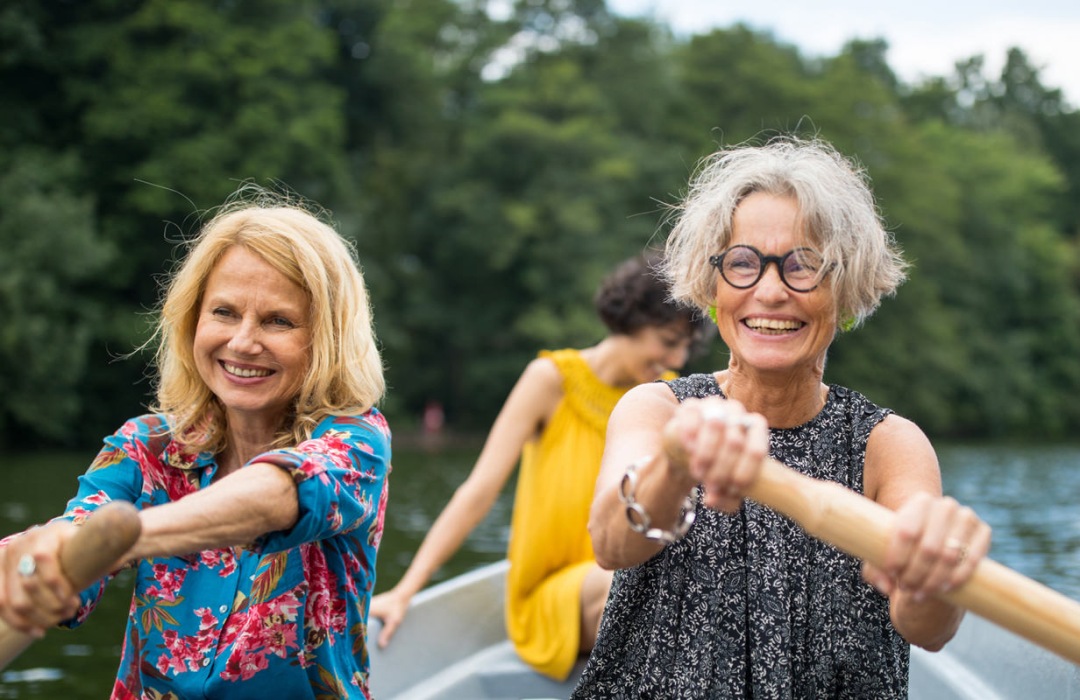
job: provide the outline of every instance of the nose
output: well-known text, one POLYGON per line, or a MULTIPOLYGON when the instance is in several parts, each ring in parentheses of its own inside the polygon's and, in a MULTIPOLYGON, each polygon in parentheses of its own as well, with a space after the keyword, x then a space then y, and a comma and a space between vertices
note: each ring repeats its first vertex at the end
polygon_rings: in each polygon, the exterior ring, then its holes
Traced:
POLYGON ((781 273, 779 263, 772 264, 773 260, 769 262, 765 266, 762 276, 754 288, 755 297, 764 302, 773 301, 781 301, 787 297, 788 289, 781 277, 781 273))
POLYGON ((259 329, 258 324, 253 321, 244 320, 236 327, 236 331, 230 339, 227 345, 230 350, 238 354, 245 355, 257 355, 262 349, 259 337, 259 329))

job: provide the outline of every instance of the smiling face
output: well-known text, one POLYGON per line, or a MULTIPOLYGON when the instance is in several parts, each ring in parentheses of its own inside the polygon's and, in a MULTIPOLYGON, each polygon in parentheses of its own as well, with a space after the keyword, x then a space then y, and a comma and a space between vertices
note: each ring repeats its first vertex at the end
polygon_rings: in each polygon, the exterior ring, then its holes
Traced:
POLYGON ((625 375, 630 378, 630 384, 648 383, 657 380, 666 372, 680 370, 688 361, 693 338, 691 324, 685 320, 678 320, 663 326, 644 326, 628 336, 629 342, 624 357, 625 375))
POLYGON ((309 301, 306 292, 254 253, 241 246, 234 246, 225 252, 208 276, 201 304, 194 342, 194 352, 197 370, 209 389, 223 404, 231 426, 250 425, 276 429, 298 392, 310 363, 311 334, 308 309, 309 301))
MULTIPOLYGON (((758 283, 747 289, 736 289, 717 275, 716 299, 718 330, 732 354, 732 366, 763 372, 789 372, 807 368, 820 372, 824 365, 825 356, 836 332, 836 308, 829 277, 811 292, 795 292, 783 283, 776 265, 769 263, 758 283)), ((730 246, 749 245, 767 255, 782 256, 797 247, 810 245, 801 231, 797 201, 793 198, 758 192, 746 197, 735 210, 730 246)))

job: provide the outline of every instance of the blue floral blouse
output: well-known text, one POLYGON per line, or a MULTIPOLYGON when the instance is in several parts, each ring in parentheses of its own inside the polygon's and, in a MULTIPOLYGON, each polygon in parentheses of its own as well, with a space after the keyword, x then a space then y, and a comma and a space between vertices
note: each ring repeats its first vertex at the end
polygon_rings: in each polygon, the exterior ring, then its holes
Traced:
MULTIPOLYGON (((113 700, 314 698, 319 700, 369 698, 366 629, 369 603, 374 584, 376 555, 383 528, 390 466, 390 432, 383 415, 374 409, 361 416, 330 417, 320 422, 310 439, 293 448, 271 451, 252 461, 273 463, 290 472, 297 484, 300 512, 297 524, 288 531, 269 533, 249 547, 204 551, 195 555, 154 558, 137 562, 137 578, 113 700)), ((210 485, 218 467, 212 454, 184 455, 172 439, 164 416, 147 415, 129 421, 105 442, 105 446, 80 480, 78 495, 69 502, 64 516, 79 521, 111 499, 129 501, 141 508, 167 503, 210 485)), ((83 605, 69 626, 81 625, 99 600, 107 581, 101 581, 82 593, 83 605)))

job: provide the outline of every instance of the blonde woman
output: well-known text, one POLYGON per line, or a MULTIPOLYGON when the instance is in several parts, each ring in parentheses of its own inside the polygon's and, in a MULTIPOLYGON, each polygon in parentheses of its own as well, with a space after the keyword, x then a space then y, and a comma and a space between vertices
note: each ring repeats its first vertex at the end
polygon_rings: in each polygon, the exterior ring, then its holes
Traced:
POLYGON ((80 593, 72 590, 59 571, 56 552, 85 517, 107 501, 125 500, 139 507, 143 534, 123 559, 136 569, 136 585, 113 698, 220 697, 237 698, 368 697, 365 627, 386 500, 390 455, 390 430, 375 404, 384 392, 383 370, 374 339, 367 291, 352 248, 320 215, 283 197, 247 186, 204 226, 166 287, 157 330, 157 402, 153 413, 131 419, 106 440, 60 520, 7 539, 0 551, 0 616, 17 629, 37 635, 60 620, 73 627, 83 622, 101 595, 105 580, 80 593))

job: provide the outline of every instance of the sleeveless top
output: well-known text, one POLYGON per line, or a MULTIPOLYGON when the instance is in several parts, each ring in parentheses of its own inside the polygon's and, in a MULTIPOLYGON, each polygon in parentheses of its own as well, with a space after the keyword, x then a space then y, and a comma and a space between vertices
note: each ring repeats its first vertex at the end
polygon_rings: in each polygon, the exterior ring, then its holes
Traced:
MULTIPOLYGON (((891 625, 888 599, 860 578, 860 561, 805 534, 792 520, 748 499, 735 515, 705 508, 699 498, 696 521, 683 539, 666 547, 646 563, 616 572, 597 642, 572 698, 735 699, 788 699, 899 700, 907 698, 910 647, 891 625)), ((870 431, 890 413, 854 391, 831 385, 824 409, 809 422, 795 428, 770 430, 770 455, 800 473, 839 483, 861 494, 866 446, 870 431)), ((668 382, 677 398, 723 396, 714 375, 698 374, 668 382)))
POLYGON ((580 589, 586 573, 596 562, 587 528, 589 512, 600 464, 609 414, 628 389, 607 385, 596 376, 577 349, 539 352, 554 363, 562 376, 563 397, 539 437, 524 447, 516 489, 508 553, 507 603, 506 618, 508 634, 519 656, 538 672, 562 680, 568 676, 578 656, 580 632, 580 589))

